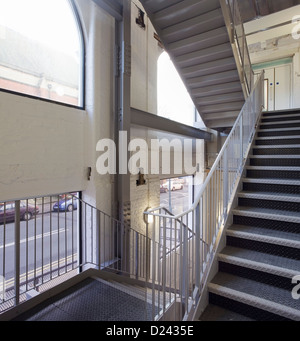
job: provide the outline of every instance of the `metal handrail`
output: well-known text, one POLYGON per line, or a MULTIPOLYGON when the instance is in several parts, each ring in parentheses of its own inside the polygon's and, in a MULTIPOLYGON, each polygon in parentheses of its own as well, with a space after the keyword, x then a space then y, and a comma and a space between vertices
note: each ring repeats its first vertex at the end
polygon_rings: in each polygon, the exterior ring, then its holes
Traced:
POLYGON ((245 32, 244 28, 241 14, 239 9, 239 5, 237 0, 220 0, 220 4, 222 9, 225 21, 226 26, 229 34, 231 43, 239 74, 245 96, 246 98, 250 93, 254 86, 253 81, 254 77, 254 73, 252 69, 250 55, 249 51, 245 32), (246 62, 248 62, 248 70, 246 70, 246 62))
POLYGON ((247 107, 249 100, 253 94, 255 90, 262 78, 262 74, 257 80, 254 88, 253 88, 249 97, 246 101, 233 127, 224 144, 213 165, 200 190, 196 196, 194 201, 191 207, 187 210, 183 212, 176 215, 168 215, 153 213, 162 207, 158 207, 151 209, 144 212, 145 215, 151 215, 159 217, 172 218, 178 220, 189 213, 195 210, 207 186, 210 181, 215 170, 217 169, 221 159, 234 133, 244 112, 245 107, 247 107))
MULTIPOLYGON (((177 215, 165 214, 161 212, 161 207, 150 209, 144 213, 148 218, 148 230, 152 232, 152 240, 162 240, 163 248, 172 249, 167 238, 167 233, 174 233, 173 246, 179 243, 180 247, 177 251, 178 258, 174 259, 174 255, 168 255, 165 251, 161 259, 161 265, 154 258, 153 265, 163 269, 168 269, 174 276, 170 281, 171 275, 167 278, 156 278, 153 273, 152 280, 160 283, 162 288, 166 287, 166 282, 171 281, 175 291, 179 291, 180 303, 183 308, 182 318, 188 318, 192 312, 192 307, 196 306, 202 293, 202 288, 207 277, 217 245, 224 227, 239 183, 255 132, 258 120, 263 109, 264 79, 262 72, 245 103, 231 131, 193 203, 189 209, 177 215), (189 238, 190 228, 193 236, 189 238), (171 226, 174 232, 169 232, 171 226)), ((167 293, 163 288, 161 296, 166 297, 167 293)))

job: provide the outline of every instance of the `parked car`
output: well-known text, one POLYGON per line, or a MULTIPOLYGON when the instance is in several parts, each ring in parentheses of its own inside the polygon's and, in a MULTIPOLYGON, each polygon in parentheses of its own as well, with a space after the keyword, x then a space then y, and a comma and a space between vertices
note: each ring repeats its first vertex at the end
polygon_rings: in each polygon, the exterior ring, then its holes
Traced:
POLYGON ((70 212, 74 210, 77 210, 77 199, 69 195, 67 195, 64 199, 60 200, 53 205, 53 211, 57 212, 60 211, 66 211, 70 212))
MULTIPOLYGON (((179 190, 183 189, 183 184, 180 182, 171 180, 171 185, 170 187, 171 191, 179 190)), ((163 187, 167 189, 168 191, 169 187, 169 182, 167 181, 164 185, 163 183, 163 187)))
MULTIPOLYGON (((15 219, 15 202, 7 202, 6 204, 2 203, 0 205, 0 223, 9 222, 13 222, 15 219)), ((39 213, 39 208, 36 204, 36 206, 29 204, 28 205, 24 202, 20 202, 20 219, 23 220, 27 221, 39 213)))
POLYGON ((165 184, 161 184, 160 187, 160 193, 164 193, 168 192, 168 188, 165 186, 163 185, 165 184))

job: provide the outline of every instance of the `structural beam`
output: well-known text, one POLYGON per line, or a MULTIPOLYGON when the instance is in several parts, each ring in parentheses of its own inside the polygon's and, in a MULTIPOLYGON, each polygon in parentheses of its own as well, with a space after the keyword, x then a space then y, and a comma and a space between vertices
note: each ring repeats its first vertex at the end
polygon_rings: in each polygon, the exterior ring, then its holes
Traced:
POLYGON ((122 5, 118 2, 120 1, 102 0, 93 0, 93 2, 103 9, 116 19, 117 21, 121 21, 123 20, 122 5))
POLYGON ((155 115, 139 110, 140 109, 131 108, 131 124, 166 132, 180 135, 192 138, 199 139, 203 139, 207 141, 211 141, 211 133, 189 126, 155 115))

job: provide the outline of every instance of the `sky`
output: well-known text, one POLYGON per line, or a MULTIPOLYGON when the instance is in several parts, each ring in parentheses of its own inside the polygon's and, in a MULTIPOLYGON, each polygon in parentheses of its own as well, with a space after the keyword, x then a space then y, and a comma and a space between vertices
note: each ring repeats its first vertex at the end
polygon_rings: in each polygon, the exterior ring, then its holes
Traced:
POLYGON ((77 28, 75 20, 69 4, 67 0, 0 0, 0 22, 1 24, 21 33, 26 36, 30 37, 35 40, 41 41, 64 52, 72 55, 80 50, 79 46, 78 35, 74 34, 77 28))

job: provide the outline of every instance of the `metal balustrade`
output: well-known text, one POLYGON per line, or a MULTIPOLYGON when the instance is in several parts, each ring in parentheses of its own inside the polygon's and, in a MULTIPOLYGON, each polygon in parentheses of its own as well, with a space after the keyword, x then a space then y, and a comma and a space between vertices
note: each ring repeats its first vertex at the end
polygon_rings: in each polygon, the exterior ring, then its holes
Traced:
POLYGON ((76 193, 68 193, 59 195, 0 203, 0 314, 43 292, 48 290, 90 268, 117 274, 137 280, 141 283, 145 283, 149 273, 150 262, 149 250, 153 248, 159 249, 159 246, 154 247, 152 241, 146 236, 134 230, 82 200, 76 193))
POLYGON ((144 213, 147 222, 145 235, 140 233, 85 202, 74 193, 2 203, 0 205, 0 314, 47 290, 89 268, 110 272, 137 280, 144 285, 145 293, 150 291, 152 296, 152 319, 165 318, 166 314, 174 320, 187 319, 197 305, 222 231, 224 227, 255 131, 257 122, 263 107, 263 84, 264 78, 262 74, 256 83, 220 153, 217 158, 191 208, 182 214, 172 215, 167 209, 162 207, 151 209, 144 213))
POLYGON ((252 68, 248 46, 244 29, 242 17, 239 8, 238 0, 221 0, 220 2, 225 20, 227 28, 229 32, 230 39, 238 69, 240 77, 241 82, 244 88, 244 92, 247 97, 250 93, 254 86, 254 73, 252 68))
MULTIPOLYGON (((159 286, 164 301, 166 296, 171 292, 175 293, 174 300, 178 300, 182 305, 180 312, 180 318, 186 319, 196 306, 199 300, 218 242, 228 216, 238 184, 242 174, 247 156, 255 133, 257 123, 262 111, 264 101, 263 86, 264 78, 263 73, 258 80, 255 87, 248 98, 233 128, 198 194, 191 208, 185 212, 175 215, 168 214, 163 207, 149 209, 145 214, 148 218, 148 229, 152 235, 151 239, 161 244, 161 253, 159 259, 156 249, 151 250, 152 256, 152 280, 154 284, 159 286)), ((166 313, 167 307, 163 305, 162 314, 166 313)))

